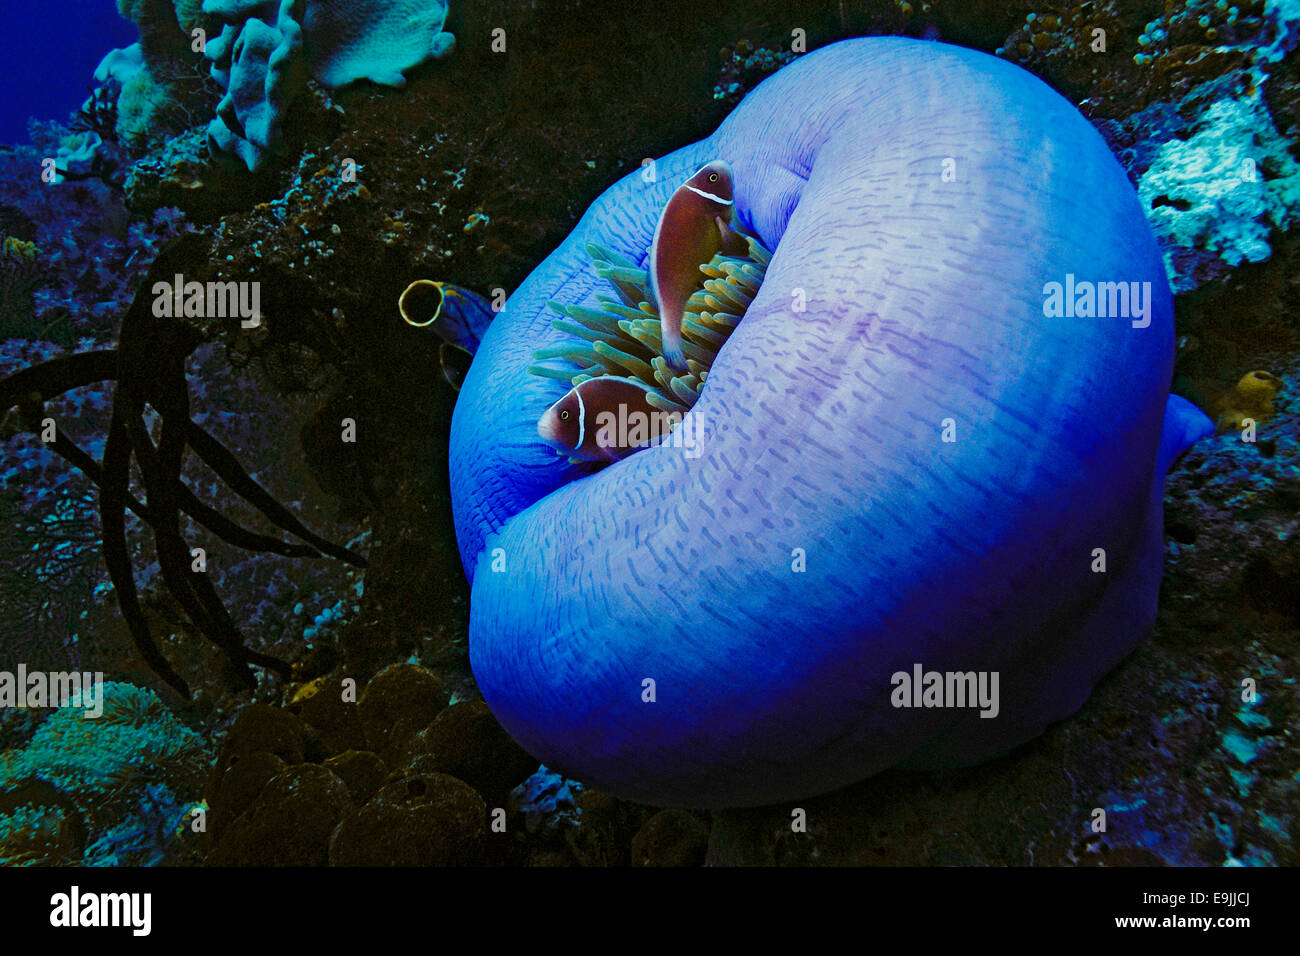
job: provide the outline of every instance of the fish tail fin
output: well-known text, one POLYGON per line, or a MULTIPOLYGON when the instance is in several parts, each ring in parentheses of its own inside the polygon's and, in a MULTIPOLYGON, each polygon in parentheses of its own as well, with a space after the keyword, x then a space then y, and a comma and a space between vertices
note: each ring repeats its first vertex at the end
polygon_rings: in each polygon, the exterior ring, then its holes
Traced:
POLYGON ((663 335, 663 358, 674 371, 686 371, 688 368, 679 331, 675 336, 665 331, 663 335))
POLYGON ((675 371, 681 372, 688 369, 683 349, 682 330, 682 309, 670 306, 661 308, 660 329, 663 357, 670 367, 675 371))
POLYGON ((1214 423, 1199 407, 1179 395, 1169 394, 1163 421, 1157 466, 1159 475, 1163 475, 1177 458, 1189 447, 1197 441, 1214 433, 1214 423))

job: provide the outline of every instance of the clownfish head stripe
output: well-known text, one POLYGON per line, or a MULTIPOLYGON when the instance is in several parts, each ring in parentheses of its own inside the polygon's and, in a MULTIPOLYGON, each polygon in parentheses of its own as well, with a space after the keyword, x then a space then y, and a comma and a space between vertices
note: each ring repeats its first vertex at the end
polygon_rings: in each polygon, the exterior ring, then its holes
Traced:
POLYGON ((586 411, 580 385, 572 390, 578 401, 578 423, 579 431, 578 440, 575 449, 581 449, 585 442, 586 411))
POLYGON ((682 184, 688 189, 694 193, 709 200, 725 205, 729 206, 733 204, 733 200, 724 198, 691 185, 688 181, 687 183, 682 184))

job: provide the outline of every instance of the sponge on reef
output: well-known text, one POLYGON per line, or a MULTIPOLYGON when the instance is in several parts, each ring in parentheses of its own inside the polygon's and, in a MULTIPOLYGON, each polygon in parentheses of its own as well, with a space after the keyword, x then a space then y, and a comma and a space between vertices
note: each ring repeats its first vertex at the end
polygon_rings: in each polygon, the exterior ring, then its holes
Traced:
MULTIPOLYGON (((306 86, 305 62, 302 56, 302 29, 293 17, 294 0, 281 0, 274 25, 255 17, 247 19, 238 31, 228 24, 220 36, 207 45, 207 55, 214 60, 212 76, 227 83, 227 90, 217 107, 217 118, 209 125, 209 140, 216 148, 238 155, 251 170, 259 165, 265 151, 278 148, 281 122, 293 98, 306 86)), ((210 11, 209 3, 204 5, 205 13, 210 11)))
POLYGON ((1283 387, 1283 380, 1263 370, 1255 370, 1244 375, 1235 386, 1219 397, 1213 405, 1218 427, 1222 429, 1242 429, 1246 419, 1262 422, 1272 417, 1274 412, 1273 399, 1283 387))
POLYGON ((447 4, 439 0, 355 0, 351 2, 312 2, 306 4, 303 22, 312 76, 327 87, 337 88, 362 79, 385 85, 400 86, 406 82, 403 73, 428 59, 446 56, 454 48, 454 36, 442 30, 447 12, 447 4))
POLYGON ((362 79, 396 87, 405 83, 404 73, 425 60, 446 55, 454 47, 454 37, 442 30, 448 7, 443 0, 205 0, 200 11, 224 23, 221 34, 207 43, 205 54, 213 63, 211 74, 227 91, 218 108, 218 118, 209 126, 209 141, 213 148, 238 155, 252 171, 261 166, 267 152, 277 149, 281 125, 294 98, 304 89, 308 74, 327 87, 337 88, 362 79))

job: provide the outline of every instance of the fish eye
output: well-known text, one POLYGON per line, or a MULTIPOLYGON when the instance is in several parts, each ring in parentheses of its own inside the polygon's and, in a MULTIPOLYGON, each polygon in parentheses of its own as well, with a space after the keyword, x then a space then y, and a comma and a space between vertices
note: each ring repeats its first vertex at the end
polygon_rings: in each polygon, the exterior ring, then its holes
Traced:
POLYGON ((717 182, 719 177, 717 173, 711 173, 709 177, 709 182, 717 182))
POLYGON ((570 417, 570 412, 567 410, 562 410, 560 413, 560 417, 561 421, 568 421, 570 417))

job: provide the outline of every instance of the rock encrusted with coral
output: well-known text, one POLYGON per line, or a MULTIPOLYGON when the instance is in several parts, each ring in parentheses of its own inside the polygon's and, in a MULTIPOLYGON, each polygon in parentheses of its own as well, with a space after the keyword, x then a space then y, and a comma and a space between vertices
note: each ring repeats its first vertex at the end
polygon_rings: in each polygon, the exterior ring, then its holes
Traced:
POLYGON ((0 754, 0 863, 80 863, 84 865, 152 865, 179 858, 182 834, 187 833, 201 791, 204 768, 210 758, 203 737, 183 724, 152 691, 130 684, 112 681, 103 683, 102 715, 90 718, 82 707, 64 707, 51 712, 23 745, 0 754))
POLYGON ((454 47, 454 37, 441 29, 447 15, 444 0, 273 0, 264 3, 242 0, 204 0, 202 12, 221 21, 221 33, 206 45, 205 54, 212 62, 211 75, 225 90, 207 134, 215 149, 238 156, 251 171, 260 167, 266 153, 280 147, 282 124, 294 101, 303 93, 309 76, 331 90, 363 79, 383 85, 402 86, 407 71, 428 59, 446 56, 454 47))
MULTIPOLYGON (((199 651, 188 654, 200 693, 182 721, 145 706, 141 724, 39 731, 57 716, 18 711, 0 717, 0 854, 10 863, 266 861, 262 833, 289 859, 325 864, 342 823, 334 862, 472 860, 540 865, 675 864, 721 863, 1040 864, 1294 864, 1298 555, 1296 316, 1300 311, 1295 164, 1300 158, 1300 7, 1292 0, 1179 0, 1150 6, 1110 0, 849 2, 791 22, 786 4, 759 0, 700 17, 695 3, 672 0, 634 30, 597 0, 566 2, 562 18, 541 5, 465 0, 454 57, 435 69, 418 68, 451 47, 438 2, 409 30, 411 3, 299 3, 288 8, 300 31, 280 98, 256 87, 284 40, 279 3, 117 0, 140 32, 139 45, 106 55, 78 129, 39 123, 32 147, 0 152, 0 234, 35 246, 9 249, 0 297, 0 374, 74 350, 106 348, 160 244, 197 226, 213 233, 210 273, 264 282, 264 330, 204 327, 249 374, 231 372, 219 347, 190 368, 240 449, 261 447, 265 462, 298 463, 302 487, 368 524, 372 561, 363 581, 257 559, 213 562, 214 576, 237 592, 235 610, 304 672, 289 693, 264 680, 250 698, 233 694, 199 651), (475 698, 464 647, 467 592, 445 515, 445 425, 454 397, 436 381, 437 349, 387 311, 411 275, 428 274, 486 292, 516 286, 608 184, 644 160, 704 135, 762 78, 791 59, 791 28, 806 28, 808 50, 848 34, 889 33, 934 37, 1001 53, 1065 91, 1107 138, 1143 197, 1179 296, 1178 389, 1221 418, 1224 428, 1174 467, 1166 503, 1167 565, 1158 630, 1075 717, 1002 760, 965 771, 924 775, 893 772, 807 804, 808 833, 790 832, 791 809, 659 814, 534 768, 475 698), (277 46, 246 42, 246 78, 236 83, 192 44, 196 27, 223 61, 254 19, 275 35, 277 46), (413 848, 352 838, 391 819, 416 828, 413 848), (128 757, 175 745, 187 757, 158 775, 128 757), (29 173, 56 155, 77 178, 47 187, 29 173), (1283 384, 1263 403, 1241 380, 1257 368, 1283 384), (369 721, 343 693, 348 673, 374 699, 369 721), (257 405, 256 425, 237 424, 249 401, 275 388, 293 397, 257 405), (341 417, 358 420, 363 450, 336 442, 341 417), (206 837, 175 830, 208 800, 206 837), (369 682, 368 676, 409 657, 425 666, 369 682), (508 31, 508 53, 492 53, 485 39, 496 25, 508 31), (1097 806, 1113 823, 1104 837, 1087 828, 1097 806), (454 820, 444 843, 419 820, 454 820), (104 780, 130 778, 128 788, 104 802, 104 780), (1241 440, 1246 411, 1259 420, 1255 443, 1241 440), (507 814, 504 838, 490 827, 498 807, 507 814), (296 828, 277 828, 283 816, 312 817, 296 828), (1257 699, 1242 700, 1242 680, 1256 681, 1257 699), (210 733, 221 751, 211 772, 210 733)), ((112 653, 124 673, 142 666, 123 641, 97 561, 94 486, 55 468, 48 448, 7 425, 3 441, 4 567, 35 570, 7 576, 2 601, 25 616, 0 628, 6 650, 61 655, 112 653), (51 532, 71 542, 60 565, 51 532)), ((100 442, 108 411, 103 389, 83 389, 48 407, 100 442)), ((155 585, 156 565, 141 583, 176 646, 189 625, 155 585)))

